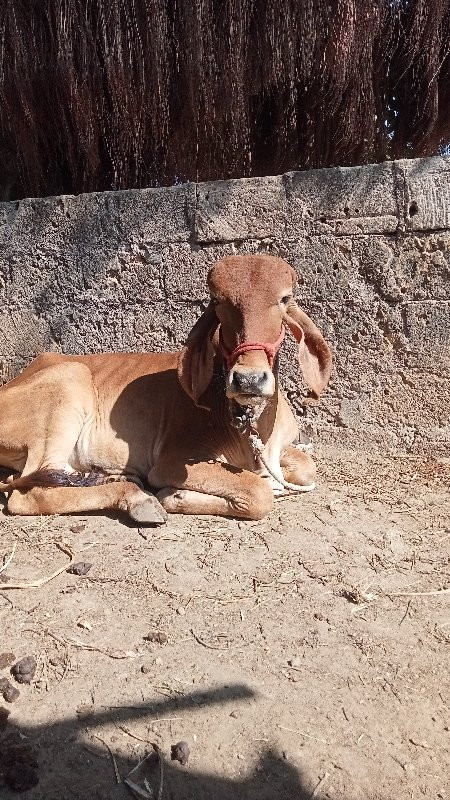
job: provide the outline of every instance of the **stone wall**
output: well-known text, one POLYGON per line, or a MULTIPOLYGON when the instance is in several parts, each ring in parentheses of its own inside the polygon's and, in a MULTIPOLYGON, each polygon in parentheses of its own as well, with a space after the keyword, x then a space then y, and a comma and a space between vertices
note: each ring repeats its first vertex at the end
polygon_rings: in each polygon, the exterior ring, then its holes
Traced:
MULTIPOLYGON (((289 173, 281 176, 184 185, 178 187, 33 199, 0 204, 0 383, 13 376, 38 353, 50 349, 69 353, 111 350, 177 349, 207 301, 205 279, 211 263, 229 253, 269 252, 286 258, 299 272, 299 301, 324 332, 335 352, 335 368, 331 385, 317 409, 308 409, 304 422, 321 441, 352 447, 444 454, 450 439, 450 158, 434 158, 366 166, 289 173)), ((302 414, 301 394, 292 341, 282 352, 282 382, 296 410, 302 414)))

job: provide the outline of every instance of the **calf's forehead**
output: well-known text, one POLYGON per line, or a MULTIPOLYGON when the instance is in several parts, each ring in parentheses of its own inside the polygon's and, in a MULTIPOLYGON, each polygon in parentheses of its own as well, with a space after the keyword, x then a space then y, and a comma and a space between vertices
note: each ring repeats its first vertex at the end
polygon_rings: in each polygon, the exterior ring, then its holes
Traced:
POLYGON ((295 282, 295 272, 289 264, 282 259, 277 257, 256 255, 257 256, 233 256, 225 258, 215 264, 210 271, 208 278, 208 286, 213 294, 238 304, 249 302, 257 295, 262 298, 272 299, 281 292, 289 291, 295 282))

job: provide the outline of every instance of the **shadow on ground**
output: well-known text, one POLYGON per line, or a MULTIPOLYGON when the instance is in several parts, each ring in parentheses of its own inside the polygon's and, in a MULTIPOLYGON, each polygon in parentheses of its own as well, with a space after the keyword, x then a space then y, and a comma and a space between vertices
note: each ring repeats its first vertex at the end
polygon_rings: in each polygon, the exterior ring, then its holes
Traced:
MULTIPOLYGON (((133 796, 123 783, 118 783, 114 773, 113 754, 122 780, 136 766, 140 758, 152 751, 152 744, 129 739, 133 745, 137 745, 136 757, 127 756, 112 740, 110 725, 117 726, 120 742, 124 741, 120 725, 128 727, 137 721, 152 721, 183 710, 194 711, 209 705, 214 715, 214 707, 247 700, 255 696, 254 692, 244 685, 235 684, 204 692, 194 692, 184 696, 100 711, 84 708, 80 717, 70 718, 45 725, 28 726, 24 728, 9 724, 0 736, 0 767, 5 777, 12 768, 18 781, 25 779, 28 771, 37 773, 40 783, 23 793, 27 800, 63 800, 93 798, 97 800, 124 800, 133 796), (96 736, 109 743, 112 752, 107 752, 105 745, 96 736), (108 731, 101 730, 108 725, 108 731)), ((191 757, 186 767, 170 761, 170 753, 162 753, 162 792, 160 765, 154 769, 149 781, 153 800, 303 800, 312 796, 320 798, 321 794, 305 788, 302 776, 289 762, 269 748, 264 751, 255 767, 248 772, 243 762, 239 762, 243 776, 232 779, 198 771, 195 767, 196 749, 202 744, 190 741, 191 757)), ((2 798, 9 800, 19 795, 3 785, 2 798)), ((222 755, 218 753, 218 763, 223 761, 222 755)))

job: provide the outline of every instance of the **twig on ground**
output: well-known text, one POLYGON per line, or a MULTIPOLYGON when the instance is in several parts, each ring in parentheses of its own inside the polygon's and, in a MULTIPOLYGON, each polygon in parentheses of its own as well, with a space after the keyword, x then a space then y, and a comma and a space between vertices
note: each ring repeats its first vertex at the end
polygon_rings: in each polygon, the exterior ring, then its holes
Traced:
POLYGON ((81 649, 102 653, 114 659, 136 658, 139 654, 137 652, 133 651, 114 650, 109 648, 98 646, 89 645, 74 639, 69 639, 59 636, 46 628, 44 633, 60 643, 66 645, 72 645, 81 649))
POLYGON ((58 683, 59 684, 63 681, 70 667, 70 660, 69 645, 66 645, 65 647, 64 664, 63 671, 58 683))
POLYGON ((404 596, 407 597, 432 596, 436 596, 446 594, 450 594, 450 587, 444 589, 432 591, 418 592, 407 592, 389 593, 389 597, 400 597, 404 596))
POLYGON ((315 737, 304 732, 298 730, 292 729, 279 725, 277 727, 282 730, 288 732, 297 734, 309 739, 325 744, 329 744, 330 743, 326 740, 315 737))
POLYGON ((79 549, 78 548, 78 552, 84 552, 90 549, 100 543, 100 540, 94 540, 94 541, 87 543, 83 548, 79 549))
POLYGON ((269 553, 270 551, 270 547, 262 533, 256 529, 252 528, 250 528, 250 529, 253 535, 254 534, 257 538, 261 539, 260 540, 266 548, 269 553))
POLYGON ((226 651, 244 646, 251 644, 251 642, 243 642, 239 644, 234 644, 226 646, 215 645, 207 643, 196 634, 192 628, 191 633, 194 638, 199 644, 208 649, 223 651, 226 651))
POLYGON ((318 794, 321 789, 330 776, 331 775, 327 772, 326 771, 315 788, 310 795, 310 798, 316 798, 318 794))
POLYGON ((99 736, 96 734, 91 734, 96 738, 106 747, 109 753, 112 760, 115 775, 117 784, 121 784, 122 780, 118 769, 116 760, 112 751, 108 744, 99 736))
POLYGON ((149 744, 154 744, 148 740, 141 737, 133 733, 124 725, 122 725, 113 720, 115 726, 122 731, 132 738, 144 743, 149 744))
POLYGON ((0 573, 7 569, 8 566, 11 562, 14 556, 16 550, 17 542, 14 542, 14 544, 12 550, 10 554, 7 558, 4 559, 3 564, 0 568, 0 573))
POLYGON ((61 567, 49 576, 29 582, 11 583, 6 583, 2 586, 2 590, 19 589, 38 588, 52 580, 66 570, 74 561, 74 552, 68 543, 55 543, 58 548, 68 555, 70 560, 69 563, 61 567))
POLYGON ((412 599, 410 599, 407 604, 407 606, 404 614, 402 618, 399 623, 399 627, 402 624, 408 615, 410 606, 412 602, 412 599))
MULTIPOLYGON (((154 796, 153 791, 147 779, 144 777, 142 781, 144 788, 132 779, 133 774, 141 768, 146 759, 150 758, 151 754, 147 754, 143 760, 139 762, 137 766, 128 774, 124 780, 124 783, 130 788, 134 795, 145 800, 151 800, 154 796)), ((160 749, 156 743, 150 743, 158 759, 159 771, 159 786, 156 800, 162 800, 164 775, 164 763, 160 749)))

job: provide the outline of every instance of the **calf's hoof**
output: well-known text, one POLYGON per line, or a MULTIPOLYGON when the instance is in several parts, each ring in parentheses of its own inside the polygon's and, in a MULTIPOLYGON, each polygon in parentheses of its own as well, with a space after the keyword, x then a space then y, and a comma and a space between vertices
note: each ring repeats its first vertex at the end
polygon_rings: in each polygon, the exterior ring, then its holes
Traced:
POLYGON ((130 517, 136 522, 142 524, 152 524, 159 525, 164 524, 167 520, 168 516, 165 510, 155 498, 150 497, 145 501, 138 504, 129 510, 130 517))

